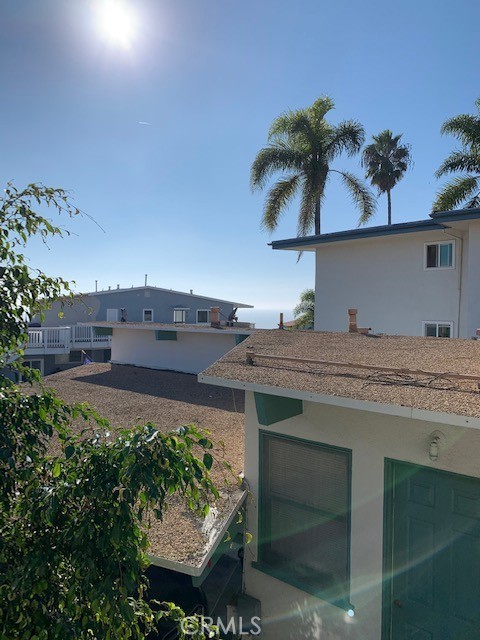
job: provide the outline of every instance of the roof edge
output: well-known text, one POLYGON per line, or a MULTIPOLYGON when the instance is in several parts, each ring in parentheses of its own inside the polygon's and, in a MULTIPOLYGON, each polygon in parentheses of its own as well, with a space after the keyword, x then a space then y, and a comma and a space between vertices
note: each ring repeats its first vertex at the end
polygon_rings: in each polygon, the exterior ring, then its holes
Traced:
POLYGON ((480 418, 414 408, 401 405, 395 405, 351 398, 303 391, 279 387, 210 376, 200 373, 197 377, 199 383, 257 392, 309 401, 346 408, 390 415, 424 421, 476 429, 480 429, 480 418))
POLYGON ((192 565, 185 562, 172 560, 158 556, 148 555, 149 559, 152 564, 159 567, 172 570, 195 577, 200 577, 207 567, 209 562, 219 545, 224 539, 229 528, 246 498, 249 491, 245 489, 231 510, 229 516, 225 519, 208 551, 203 557, 200 565, 192 565))
POLYGON ((304 250, 306 246, 311 246, 360 238, 366 238, 419 232, 433 230, 442 230, 444 227, 441 223, 431 219, 417 221, 372 227, 365 227, 311 236, 274 241, 269 243, 273 250, 304 250))

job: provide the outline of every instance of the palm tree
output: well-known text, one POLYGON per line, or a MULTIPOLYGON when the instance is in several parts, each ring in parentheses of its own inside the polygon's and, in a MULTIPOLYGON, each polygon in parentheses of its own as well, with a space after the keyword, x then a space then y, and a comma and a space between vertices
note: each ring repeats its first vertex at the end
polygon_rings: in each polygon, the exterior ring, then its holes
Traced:
POLYGON ((294 307, 293 314, 296 319, 295 324, 295 329, 302 329, 313 328, 314 322, 315 293, 313 289, 305 289, 301 294, 299 304, 294 307))
POLYGON ((436 172, 437 178, 450 173, 465 172, 464 175, 455 177, 440 190, 432 207, 433 212, 438 211, 445 211, 454 209, 461 205, 467 208, 480 207, 480 97, 475 103, 479 115, 464 114, 448 119, 441 128, 441 134, 451 134, 461 142, 461 148, 454 151, 447 157, 436 172))
POLYGON ((331 165, 336 158, 344 152, 351 157, 359 152, 364 140, 364 130, 361 124, 351 120, 342 122, 335 126, 326 121, 325 116, 335 105, 329 97, 320 97, 310 108, 286 112, 274 120, 270 128, 268 137, 269 145, 258 152, 251 169, 251 189, 263 189, 273 174, 283 172, 282 176, 270 189, 266 198, 262 220, 262 226, 270 231, 276 229, 281 215, 298 192, 301 196, 300 209, 298 217, 298 235, 303 236, 308 234, 314 226, 315 234, 320 234, 321 207, 325 194, 325 188, 330 175, 334 173, 338 174, 350 192, 355 203, 361 210, 360 223, 365 223, 375 211, 375 201, 368 188, 349 172, 333 169, 331 165))
POLYGON ((410 149, 409 145, 403 144, 399 144, 403 134, 394 136, 390 130, 386 129, 377 135, 372 136, 373 141, 370 145, 366 146, 362 154, 362 166, 366 168, 366 177, 373 186, 377 187, 379 195, 387 192, 388 212, 388 225, 392 225, 391 216, 391 192, 393 188, 403 177, 407 169, 411 164, 410 149))

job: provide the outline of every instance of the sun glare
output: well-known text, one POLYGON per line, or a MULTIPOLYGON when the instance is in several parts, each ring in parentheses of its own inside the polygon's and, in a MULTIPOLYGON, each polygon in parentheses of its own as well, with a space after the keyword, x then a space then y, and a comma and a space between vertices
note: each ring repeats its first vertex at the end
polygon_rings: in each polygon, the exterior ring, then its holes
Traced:
POLYGON ((98 24, 101 35, 110 42, 121 46, 127 48, 131 45, 135 32, 135 16, 123 0, 104 0, 100 5, 99 9, 98 24))

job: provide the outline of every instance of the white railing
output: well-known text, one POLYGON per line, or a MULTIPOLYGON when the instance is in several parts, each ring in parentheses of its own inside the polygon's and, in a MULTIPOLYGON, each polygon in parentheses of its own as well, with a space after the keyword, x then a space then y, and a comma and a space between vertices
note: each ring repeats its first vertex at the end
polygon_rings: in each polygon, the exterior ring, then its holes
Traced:
POLYGON ((109 348, 111 344, 111 336, 96 335, 93 327, 87 326, 74 325, 73 327, 52 327, 28 328, 28 341, 25 350, 25 354, 56 353, 69 353, 71 349, 92 348, 109 348))

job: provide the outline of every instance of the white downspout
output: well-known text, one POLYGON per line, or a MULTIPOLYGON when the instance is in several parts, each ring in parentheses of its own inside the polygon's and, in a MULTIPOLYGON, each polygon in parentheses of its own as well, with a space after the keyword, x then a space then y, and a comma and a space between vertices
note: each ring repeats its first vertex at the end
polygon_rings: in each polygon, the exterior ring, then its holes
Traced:
POLYGON ((455 234, 449 233, 444 227, 443 232, 444 234, 458 240, 460 245, 459 250, 458 282, 457 286, 458 290, 457 324, 456 337, 460 339, 460 328, 461 306, 462 293, 463 281, 462 283, 463 275, 463 237, 454 235, 455 234))

